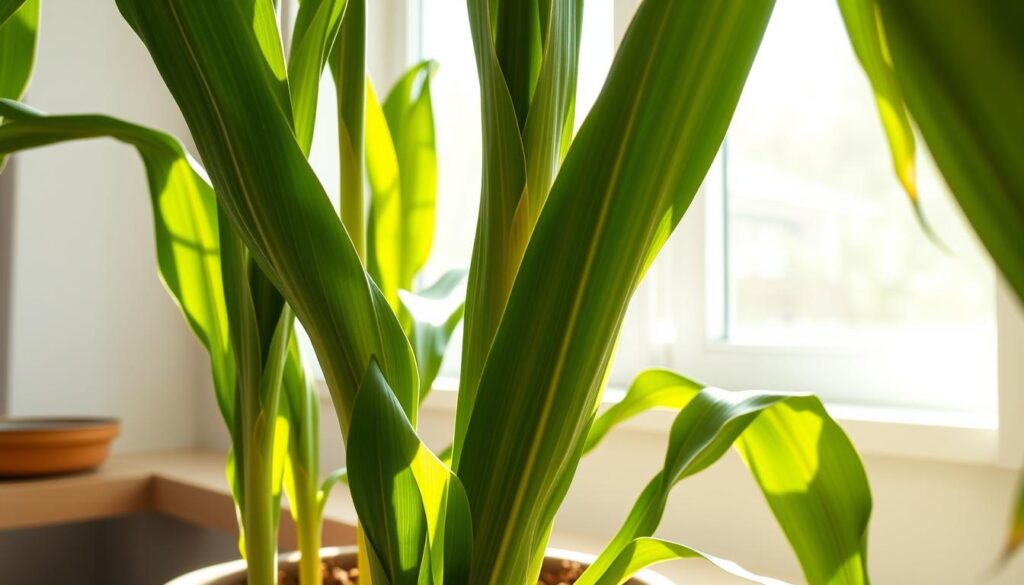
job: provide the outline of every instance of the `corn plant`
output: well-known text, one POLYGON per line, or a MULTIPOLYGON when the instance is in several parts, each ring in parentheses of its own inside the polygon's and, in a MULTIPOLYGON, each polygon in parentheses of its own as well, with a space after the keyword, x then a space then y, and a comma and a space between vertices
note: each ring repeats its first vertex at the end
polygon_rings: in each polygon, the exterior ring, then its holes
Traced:
MULTIPOLYGON (((212 357, 234 375, 234 402, 223 400, 240 421, 235 461, 261 480, 236 482, 243 529, 273 527, 275 461, 273 445, 278 412, 292 422, 289 481, 294 501, 319 502, 313 470, 316 419, 291 332, 293 312, 308 333, 329 388, 346 449, 350 489, 361 527, 361 580, 385 584, 535 583, 556 514, 581 459, 620 422, 654 406, 676 409, 663 466, 642 491, 622 527, 577 583, 622 583, 644 566, 674 558, 701 557, 743 578, 773 583, 724 560, 655 536, 671 489, 736 446, 795 552, 809 583, 868 583, 866 551, 871 498, 866 475, 852 444, 814 396, 719 390, 661 369, 640 373, 621 402, 597 414, 625 308, 643 275, 685 213, 721 144, 772 9, 772 0, 643 0, 626 32, 602 91, 577 134, 572 133, 583 0, 467 0, 481 90, 483 169, 480 210, 465 296, 465 332, 457 413, 451 450, 436 456, 416 435, 419 405, 436 373, 437 348, 446 342, 462 308, 446 319, 419 319, 410 291, 424 259, 420 196, 432 201, 431 161, 395 128, 416 128, 418 100, 429 93, 429 64, 417 65, 380 107, 365 74, 365 0, 302 0, 287 60, 270 0, 116 0, 123 16, 143 42, 187 122, 206 172, 170 136, 114 119, 96 116, 47 116, 11 101, 0 104, 0 153, 71 139, 108 135, 136 146, 146 167, 153 199, 161 274, 212 357), (308 162, 320 76, 330 68, 339 103, 341 202, 337 213, 308 162), (179 274, 206 274, 207 279, 181 280, 179 274)), ((998 2, 963 3, 940 11, 924 0, 839 0, 854 47, 876 92, 898 176, 915 205, 912 116, 962 207, 1014 290, 1024 293, 1024 179, 1018 102, 1024 91, 1021 9, 998 2)), ((24 52, 3 52, 2 97, 17 99, 28 79, 24 52)), ((0 1, 0 35, 24 35, 35 1, 0 1)), ((272 583, 272 544, 249 544, 250 583, 272 583)), ((436 298, 458 289, 455 273, 421 293, 436 298)), ((301 526, 320 522, 296 511, 301 526)))

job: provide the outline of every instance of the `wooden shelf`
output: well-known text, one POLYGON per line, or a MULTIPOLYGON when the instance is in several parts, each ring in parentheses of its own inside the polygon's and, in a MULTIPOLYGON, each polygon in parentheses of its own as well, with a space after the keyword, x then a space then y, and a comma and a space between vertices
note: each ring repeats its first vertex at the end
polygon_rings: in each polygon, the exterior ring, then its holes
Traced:
MULTIPOLYGON (((238 534, 233 505, 225 477, 225 455, 208 451, 190 450, 114 455, 98 470, 82 474, 32 480, 0 480, 0 531, 112 518, 142 511, 153 511, 214 530, 238 534)), ((356 513, 347 489, 341 485, 334 490, 326 507, 323 538, 324 546, 351 544, 355 542, 356 513)), ((658 567, 658 571, 672 578, 711 584, 742 583, 699 561, 687 562, 658 567)), ((591 553, 599 553, 608 540, 594 535, 578 535, 556 530, 551 540, 551 546, 591 553)), ((280 524, 280 545, 282 550, 296 549, 294 523, 286 510, 280 524)))
MULTIPOLYGON (((192 450, 115 455, 97 470, 75 475, 23 480, 0 480, 0 530, 36 527, 110 518, 143 511, 154 511, 214 530, 237 533, 234 509, 225 477, 223 454, 192 450)), ((336 489, 325 509, 324 545, 350 544, 355 542, 355 511, 346 489, 336 489)), ((295 531, 289 513, 283 512, 281 526, 281 545, 285 548, 295 548, 295 531)))

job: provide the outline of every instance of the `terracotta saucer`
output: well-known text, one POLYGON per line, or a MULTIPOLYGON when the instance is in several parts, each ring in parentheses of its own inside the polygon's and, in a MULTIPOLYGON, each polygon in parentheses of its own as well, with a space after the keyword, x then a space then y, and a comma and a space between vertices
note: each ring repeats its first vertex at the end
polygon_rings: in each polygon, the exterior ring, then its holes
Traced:
POLYGON ((119 421, 112 418, 64 418, 0 417, 0 477, 23 477, 56 474, 88 470, 98 466, 108 457, 110 444, 119 432, 119 421))

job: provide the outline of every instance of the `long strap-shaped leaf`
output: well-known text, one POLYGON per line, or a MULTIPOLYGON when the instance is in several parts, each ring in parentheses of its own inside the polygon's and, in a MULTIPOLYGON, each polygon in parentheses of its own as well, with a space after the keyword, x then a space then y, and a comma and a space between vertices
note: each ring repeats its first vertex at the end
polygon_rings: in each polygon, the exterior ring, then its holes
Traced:
MULTIPOLYGON (((642 373, 632 387, 640 398, 635 403, 660 395, 659 403, 686 403, 673 424, 664 467, 644 489, 619 532, 591 568, 583 583, 595 583, 636 538, 651 536, 661 522, 670 491, 677 483, 715 463, 734 443, 760 486, 801 563, 809 583, 867 584, 866 553, 867 525, 871 509, 871 497, 864 469, 851 443, 815 397, 756 392, 731 392, 713 388, 695 390, 690 381, 659 370, 642 373)), ((613 416, 604 422, 609 425, 625 418, 613 416)))
POLYGON ((472 543, 472 528, 467 499, 459 480, 419 439, 375 363, 371 363, 356 401, 347 451, 352 497, 373 552, 383 571, 374 571, 374 583, 383 578, 392 585, 415 585, 424 583, 467 585, 472 543))
POLYGON ((766 585, 785 585, 785 583, 776 579, 765 577, 751 573, 733 562, 706 554, 682 544, 655 538, 643 537, 631 541, 600 576, 596 576, 592 573, 584 574, 575 585, 619 585, 626 582, 639 571, 654 564, 677 559, 699 558, 709 562, 725 572, 744 579, 766 585))
MULTIPOLYGON (((146 45, 184 115, 212 179, 220 203, 254 257, 292 307, 310 335, 330 387, 343 433, 347 435, 353 399, 370 356, 375 356, 411 420, 416 418, 418 375, 409 344, 394 314, 363 269, 358 254, 292 134, 289 108, 285 110, 277 92, 280 84, 254 29, 253 14, 246 14, 238 3, 191 0, 117 0, 122 13, 146 45)), ((351 16, 354 5, 350 3, 347 16, 351 16)))
POLYGON ((364 120, 366 76, 366 0, 350 0, 329 60, 335 84, 338 116, 338 129, 340 176, 340 215, 359 256, 365 261, 366 245, 364 189, 364 120))
MULTIPOLYGON (((1020 138, 1024 129, 1024 114, 1019 104, 1024 93, 1024 37, 1019 33, 1024 23, 1024 5, 1018 2, 977 1, 938 5, 924 0, 871 0, 884 36, 881 41, 891 48, 891 64, 908 108, 947 183, 970 223, 1019 298, 1024 299, 1024 143, 1020 138)), ((882 85, 879 76, 867 70, 877 93, 882 85)))
POLYGON ((368 271, 393 310, 399 307, 398 291, 401 287, 403 223, 404 207, 403 203, 401 173, 394 143, 386 118, 371 82, 366 80, 366 170, 371 193, 370 213, 367 229, 367 253, 366 262, 368 271))
POLYGON ((235 368, 231 353, 221 273, 218 227, 215 196, 200 167, 191 159, 178 141, 166 134, 105 116, 48 116, 12 101, 0 100, 0 115, 5 119, 0 129, 0 154, 73 140, 110 137, 134 146, 142 158, 146 171, 152 206, 158 266, 162 281, 177 303, 192 331, 209 353, 218 404, 227 424, 231 427, 234 409, 235 368))
POLYGON ((649 370, 636 377, 624 397, 595 419, 588 432, 585 451, 588 452, 597 446, 604 437, 616 426, 643 412, 656 408, 665 408, 680 411, 705 385, 667 370, 649 370))
POLYGON ((527 162, 527 191, 517 213, 527 213, 530 229, 537 219, 572 138, 579 59, 579 50, 582 31, 583 0, 550 0, 549 18, 542 22, 546 41, 543 48, 543 58, 523 132, 523 139, 527 162))
POLYGON ((519 264, 552 182, 571 141, 583 6, 580 0, 513 0, 509 1, 469 0, 468 4, 481 89, 483 136, 483 170, 480 208, 469 279, 459 398, 460 407, 456 422, 456 460, 467 427, 483 365, 500 322, 519 264))
MULTIPOLYGON (((957 202, 1019 300, 1024 301, 1024 140, 1024 111, 1019 104, 1024 93, 1024 37, 1019 33, 1024 25, 1024 3, 984 1, 942 4, 912 0, 871 0, 885 31, 895 74, 909 109, 957 202)), ((1007 554, 1012 554, 1024 541, 1024 514, 1018 513, 1006 545, 1007 554)), ((1018 496, 1017 510, 1024 510, 1024 486, 1018 496)), ((880 81, 868 71, 877 92, 880 81)))
POLYGON ((876 0, 839 0, 838 3, 855 53, 872 84, 879 115, 889 143, 895 172, 912 203, 917 214, 921 217, 916 180, 915 139, 903 97, 896 77, 888 44, 876 0))
POLYGON ((535 229, 485 366, 472 413, 460 412, 471 416, 461 454, 456 442, 456 467, 470 498, 475 530, 474 583, 524 582, 537 549, 542 546, 568 478, 574 473, 623 316, 665 213, 682 213, 709 167, 727 127, 771 10, 772 1, 743 0, 715 2, 648 0, 639 7, 602 92, 570 150, 535 229))
POLYGON ((306 0, 300 3, 293 30, 288 65, 288 75, 296 138, 303 151, 308 153, 312 143, 321 77, 333 47, 347 7, 347 0, 306 0))
POLYGON ((467 289, 466 310, 455 435, 455 461, 457 466, 476 395, 478 382, 495 333, 500 322, 519 261, 528 234, 513 232, 513 219, 526 185, 526 161, 515 108, 496 53, 492 28, 490 0, 467 0, 481 94, 482 148, 483 154, 481 196, 467 289))
POLYGON ((437 160, 431 86, 431 78, 438 65, 434 62, 424 61, 412 66, 390 91, 383 105, 383 110, 394 144, 400 172, 402 206, 401 223, 401 238, 396 242, 401 248, 399 288, 412 291, 414 279, 428 259, 433 243, 437 186, 437 160))

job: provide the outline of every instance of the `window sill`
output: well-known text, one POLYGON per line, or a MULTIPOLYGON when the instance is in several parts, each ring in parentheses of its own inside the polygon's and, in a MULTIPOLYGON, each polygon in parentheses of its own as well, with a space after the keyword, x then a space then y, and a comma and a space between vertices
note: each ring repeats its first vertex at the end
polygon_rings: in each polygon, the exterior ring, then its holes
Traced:
MULTIPOLYGON (((871 407, 855 405, 827 404, 828 411, 840 423, 862 455, 977 465, 1011 469, 1020 468, 1019 458, 1008 455, 1002 445, 1009 442, 1000 432, 998 421, 993 417, 909 408, 871 407)), ((625 433, 667 435, 675 416, 675 412, 665 409, 658 409, 643 413, 616 427, 625 433)), ((435 388, 422 407, 427 412, 450 414, 453 418, 457 405, 457 379, 442 376, 435 384, 435 388)), ((618 402, 625 393, 625 389, 612 387, 605 392, 602 408, 618 402)), ((331 401, 324 382, 320 379, 319 386, 322 398, 328 405, 331 401)))

